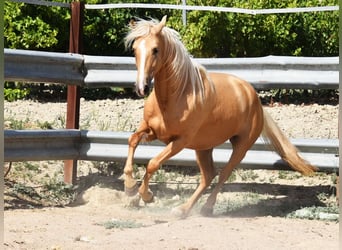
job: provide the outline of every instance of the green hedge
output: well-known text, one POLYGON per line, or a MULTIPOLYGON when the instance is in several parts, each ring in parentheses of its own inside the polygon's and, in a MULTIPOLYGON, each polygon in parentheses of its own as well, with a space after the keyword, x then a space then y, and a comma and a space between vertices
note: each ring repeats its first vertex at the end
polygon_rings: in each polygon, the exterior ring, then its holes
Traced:
MULTIPOLYGON (((288 14, 252 15, 229 13, 194 11, 187 11, 187 27, 182 26, 182 11, 178 10, 114 9, 107 10, 85 10, 84 31, 84 53, 100 55, 127 55, 123 43, 123 38, 127 31, 126 27, 131 17, 149 17, 160 18, 167 13, 169 17, 168 25, 174 28, 180 32, 187 47, 192 54, 197 57, 245 57, 273 55, 320 56, 338 56, 338 11, 288 14)), ((5 1, 5 47, 57 51, 67 51, 68 47, 70 14, 67 8, 36 6, 28 4, 14 3, 5 1)), ((296 7, 338 5, 338 0, 291 0, 287 1, 273 0, 266 1, 262 0, 220 0, 198 1, 187 0, 187 5, 205 5, 257 9, 296 7)), ((87 0, 87 4, 122 2, 113 0, 87 0)), ((171 4, 180 3, 180 1, 130 1, 145 3, 167 3, 171 4)))
MULTIPOLYGON (((338 56, 338 11, 288 14, 252 15, 229 13, 194 11, 187 11, 187 26, 182 25, 182 10, 134 9, 108 9, 106 10, 85 10, 84 27, 83 54, 96 55, 129 55, 130 52, 125 51, 123 39, 127 31, 127 25, 131 19, 135 17, 146 18, 151 17, 159 19, 164 15, 168 15, 168 25, 179 31, 188 50, 196 57, 252 57, 272 55, 317 56, 338 56)), ((4 36, 4 43, 6 48, 10 48, 67 52, 69 45, 69 32, 70 10, 66 8, 41 6, 5 1, 4 36)), ((187 0, 187 5, 198 5, 236 7, 254 9, 339 5, 337 0, 291 0, 287 1, 275 0, 219 0, 199 1, 187 0)), ((60 98, 65 98, 65 88, 55 87, 52 91, 48 92, 32 85, 8 83, 5 86, 5 99, 12 101, 17 99, 28 98, 51 98, 56 95, 60 98)), ((114 95, 112 90, 90 91, 84 89, 84 95, 89 97, 114 95)), ((179 0, 162 1, 138 0, 131 0, 126 2, 181 4, 179 0)), ((122 2, 115 0, 86 0, 86 4, 101 4, 122 2)), ((331 95, 330 91, 328 96, 336 96, 336 90, 331 95)), ((71 0, 53 0, 55 1, 66 2, 71 0)), ((276 96, 281 92, 271 95, 276 96)))
MULTIPOLYGON (((195 56, 202 57, 247 57, 273 55, 319 56, 333 56, 338 55, 338 11, 332 12, 323 12, 280 14, 256 15, 251 15, 228 13, 201 12, 195 11, 188 14, 188 27, 182 29, 182 33, 185 41, 189 49, 195 56)), ((223 6, 230 6, 254 9, 260 9, 313 6, 338 5, 338 1, 302 0, 283 1, 275 0, 266 1, 260 0, 252 0, 248 1, 234 0, 220 0, 216 1, 210 1, 212 5, 223 6)), ((190 1, 194 4, 199 4, 200 1, 190 1)))

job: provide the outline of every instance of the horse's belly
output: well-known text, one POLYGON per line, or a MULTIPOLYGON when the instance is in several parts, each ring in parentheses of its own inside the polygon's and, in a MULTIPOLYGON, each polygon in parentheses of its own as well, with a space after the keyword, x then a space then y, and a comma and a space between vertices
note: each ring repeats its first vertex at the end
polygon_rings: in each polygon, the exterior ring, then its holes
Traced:
POLYGON ((222 144, 226 141, 230 139, 230 138, 235 135, 226 129, 224 130, 212 130, 208 131, 208 130, 203 131, 199 131, 196 137, 188 144, 187 148, 198 150, 204 150, 212 148, 222 144))

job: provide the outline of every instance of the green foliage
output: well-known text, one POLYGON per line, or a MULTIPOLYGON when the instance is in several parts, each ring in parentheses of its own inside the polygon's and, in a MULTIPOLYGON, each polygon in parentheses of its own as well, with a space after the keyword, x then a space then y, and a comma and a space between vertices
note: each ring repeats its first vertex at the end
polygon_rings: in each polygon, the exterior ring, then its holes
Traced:
MULTIPOLYGON (((170 13, 169 11, 165 10, 162 11, 157 9, 147 10, 149 9, 115 9, 93 10, 85 10, 84 29, 84 53, 92 55, 127 55, 123 41, 128 30, 127 25, 131 19, 136 17, 143 18, 150 18, 148 17, 160 18, 164 15, 170 13)), ((90 0, 86 3, 91 4, 118 3, 123 3, 119 0, 90 0)), ((153 1, 143 0, 137 1, 132 0, 124 2, 126 3, 132 2, 133 3, 163 3, 160 1, 153 1)))
POLYGON ((53 129, 53 124, 50 123, 46 121, 44 122, 37 121, 38 125, 41 129, 53 129))
MULTIPOLYGON (((56 46, 60 42, 57 37, 58 33, 58 29, 51 24, 49 24, 54 22, 53 16, 48 14, 53 11, 53 9, 45 8, 44 10, 40 7, 29 5, 22 3, 14 3, 6 1, 5 3, 4 30, 4 45, 6 48, 35 49, 41 49, 56 46)), ((55 15, 60 15, 57 11, 55 15)))
POLYGON ((315 102, 318 103, 324 103, 337 104, 339 97, 339 91, 332 89, 272 89, 268 91, 258 91, 259 95, 263 103, 271 103, 275 102, 288 103, 298 104, 315 102))
POLYGON ((4 92, 4 96, 5 100, 10 101, 15 101, 17 100, 26 98, 29 95, 30 91, 29 89, 20 84, 10 83, 5 83, 4 92))
POLYGON ((53 201, 57 204, 60 204, 64 202, 62 201, 69 200, 73 200, 74 198, 74 191, 75 191, 73 186, 69 184, 67 184, 63 181, 58 179, 56 175, 55 176, 47 180, 45 184, 43 185, 42 192, 41 196, 44 198, 50 200, 48 201, 53 201))
MULTIPOLYGON (((27 49, 40 50, 67 51, 69 42, 69 32, 70 10, 67 8, 42 6, 22 3, 16 3, 8 1, 5 1, 4 16, 4 35, 5 47, 8 48, 27 49)), ((56 2, 65 2, 65 0, 53 0, 56 2)))
POLYGON ((138 223, 132 220, 116 220, 115 219, 102 223, 98 224, 103 226, 107 229, 111 229, 116 228, 120 229, 131 228, 139 228, 145 226, 141 223, 138 223))
POLYGON ((327 207, 315 206, 302 208, 291 213, 286 216, 289 218, 298 218, 302 219, 319 220, 330 221, 334 221, 338 222, 339 220, 339 210, 338 206, 335 205, 331 207, 327 207))
MULTIPOLYGON (((316 56, 338 56, 338 12, 319 12, 280 14, 252 15, 232 13, 196 11, 187 11, 187 26, 182 25, 182 10, 144 9, 132 9, 106 9, 98 10, 86 9, 84 21, 84 54, 109 55, 127 55, 123 42, 129 21, 134 17, 145 18, 151 17, 159 19, 164 15, 168 15, 168 25, 179 31, 190 53, 197 57, 244 57, 274 55, 316 56)), ((5 1, 5 47, 16 48, 62 51, 68 51, 70 10, 66 8, 39 6, 5 1)), ((264 1, 258 0, 245 1, 241 0, 212 0, 206 1, 188 0, 187 5, 200 5, 234 7, 256 9, 339 5, 337 0, 312 0, 308 1, 300 0, 281 1, 277 0, 264 1)), ((144 0, 131 0, 125 2, 181 4, 179 0, 148 1, 144 0)), ((119 3, 119 0, 86 0, 87 4, 119 3)))
MULTIPOLYGON (((179 31, 188 50, 195 57, 254 57, 271 55, 302 56, 338 56, 338 11, 282 14, 252 15, 232 13, 201 11, 187 11, 187 25, 183 27, 181 10, 152 9, 131 9, 102 9, 98 10, 86 9, 83 24, 83 54, 96 55, 109 55, 126 56, 130 54, 125 50, 123 41, 127 31, 127 25, 132 18, 151 18, 161 19, 163 15, 168 15, 168 21, 167 25, 179 31)), ((69 45, 69 34, 70 8, 50 7, 5 1, 4 30, 4 43, 6 48, 10 48, 67 52, 69 45)), ((293 0, 287 1, 271 0, 267 1, 255 0, 246 1, 240 0, 210 0, 206 1, 188 0, 186 5, 225 6, 252 9, 262 9, 338 5, 338 0, 293 0)), ((11 88, 6 87, 4 93, 6 100, 10 101, 35 96, 33 91, 19 87, 11 88)), ((181 0, 164 0, 160 1, 136 0, 130 0, 125 2, 181 4, 181 0)), ((92 91, 82 90, 87 96, 91 92, 95 98, 104 97, 111 91, 105 90, 92 91)), ((123 1, 117 0, 86 0, 86 4, 95 4, 118 3, 123 1)), ((60 98, 65 98, 66 88, 58 88, 60 98)), ((282 91, 277 91, 274 96, 283 96, 282 91)), ((63 2, 70 2, 70 0, 53 0, 63 2)), ((49 93, 45 92, 46 98, 50 98, 49 93)))
POLYGON ((5 100, 9 101, 13 101, 25 98, 29 92, 29 90, 23 89, 25 90, 19 89, 4 89, 4 96, 5 100))
POLYGON ((63 178, 63 170, 62 166, 56 166, 56 162, 44 167, 49 169, 43 170, 42 165, 36 162, 19 162, 13 163, 13 167, 6 178, 5 183, 6 186, 5 191, 5 195, 14 198, 12 206, 18 206, 18 204, 26 205, 27 207, 40 206, 54 206, 65 205, 71 202, 75 199, 75 187, 69 184, 64 183, 63 178))
POLYGON ((21 130, 26 129, 26 125, 29 121, 29 119, 27 118, 24 120, 19 120, 12 118, 8 118, 10 119, 5 119, 5 123, 7 124, 6 129, 8 129, 21 130))
MULTIPOLYGON (((334 56, 338 55, 338 12, 322 12, 258 15, 251 15, 231 13, 222 13, 193 11, 188 13, 188 26, 182 28, 183 39, 191 53, 196 57, 245 57, 273 55, 318 56, 334 56)), ((300 0, 281 2, 276 0, 270 1, 266 1, 254 0, 250 1, 232 0, 218 0, 214 1, 209 1, 210 5, 236 7, 252 9, 259 9, 316 6, 333 5, 337 5, 337 0, 327 0, 323 1, 317 0, 308 1, 300 0)), ((200 1, 192 1, 187 4, 201 5, 200 1)))

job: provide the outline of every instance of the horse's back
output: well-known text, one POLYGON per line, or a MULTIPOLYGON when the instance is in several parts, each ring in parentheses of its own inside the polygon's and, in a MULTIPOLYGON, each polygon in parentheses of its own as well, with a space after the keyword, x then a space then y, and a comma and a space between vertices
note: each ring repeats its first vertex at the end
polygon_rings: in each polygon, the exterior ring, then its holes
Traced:
MULTIPOLYGON (((206 118, 201 127, 199 134, 205 139, 202 143, 210 145, 217 145, 232 137, 248 133, 250 137, 257 137, 261 132, 263 124, 263 110, 258 96, 252 85, 245 81, 233 75, 221 73, 209 73, 209 77, 214 85, 215 90, 211 96, 207 100, 207 102, 215 103, 208 106, 213 107, 211 111, 206 113, 206 118), (249 133, 255 134, 253 136, 249 133)), ((196 143, 200 144, 198 141, 196 143)))
POLYGON ((260 101, 258 96, 254 88, 251 84, 244 80, 236 76, 230 74, 220 73, 210 73, 209 75, 215 87, 215 91, 214 98, 218 105, 224 105, 228 108, 236 110, 240 112, 247 111, 251 109, 260 109, 261 107, 260 101))

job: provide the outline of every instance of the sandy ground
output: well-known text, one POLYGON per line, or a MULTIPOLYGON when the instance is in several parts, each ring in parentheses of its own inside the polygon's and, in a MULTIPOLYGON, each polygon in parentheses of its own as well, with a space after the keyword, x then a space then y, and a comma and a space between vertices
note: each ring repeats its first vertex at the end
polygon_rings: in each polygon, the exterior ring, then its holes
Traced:
MULTIPOLYGON (((282 217, 282 209, 293 211, 303 206, 317 205, 315 194, 329 190, 330 185, 326 180, 302 183, 288 181, 268 183, 227 184, 221 194, 220 204, 228 207, 226 196, 245 189, 254 190, 263 194, 267 193, 273 195, 273 199, 267 199, 257 204, 249 204, 236 213, 217 209, 213 217, 202 217, 198 212, 199 208, 195 207, 191 215, 186 219, 178 219, 170 213, 173 206, 182 201, 181 194, 173 193, 162 200, 158 185, 155 187, 156 201, 150 205, 141 203, 138 208, 127 207, 130 201, 125 195, 122 189, 122 181, 118 178, 94 179, 87 175, 84 180, 87 184, 74 203, 68 206, 19 209, 15 208, 5 210, 4 249, 185 249, 189 250, 202 249, 339 249, 338 236, 338 223, 334 222, 303 219, 291 219, 282 217), (106 225, 117 225, 106 229, 106 225)), ((287 135, 294 138, 337 138, 337 118, 338 106, 324 105, 314 105, 304 106, 284 105, 267 109, 287 135)), ((141 118, 143 104, 141 100, 132 101, 126 99, 112 101, 108 100, 89 102, 81 100, 81 127, 88 129, 123 130, 132 131, 141 118)), ((34 128, 37 120, 41 123, 48 122, 55 128, 63 127, 65 111, 65 103, 42 103, 27 101, 21 101, 12 103, 5 103, 5 126, 11 127, 16 120, 24 120, 34 128)))
MULTIPOLYGON (((17 209, 5 211, 5 249, 188 249, 278 249, 331 249, 338 249, 338 223, 334 222, 300 219, 288 219, 270 215, 253 215, 253 207, 248 208, 243 215, 219 213, 210 218, 199 215, 196 208, 188 219, 181 220, 170 214, 170 206, 163 209, 156 209, 153 204, 139 207, 139 209, 126 207, 128 199, 122 191, 98 186, 94 186, 83 194, 82 199, 84 203, 69 207, 57 208, 30 209, 24 210, 17 209), (129 227, 107 229, 104 225, 111 222, 115 224, 131 223, 129 227)), ((282 206, 275 201, 276 206, 282 206)), ((271 206, 270 204, 263 207, 271 206)))
POLYGON ((124 211, 107 206, 94 208, 85 207, 67 208, 49 208, 41 210, 19 211, 5 212, 5 249, 189 249, 247 249, 318 249, 338 249, 338 224, 329 222, 286 219, 275 217, 264 217, 242 218, 222 217, 208 218, 197 216, 192 216, 184 220, 173 219, 166 215, 145 214, 140 212, 124 211), (118 218, 137 221, 144 224, 141 228, 106 229, 98 223, 118 218), (20 227, 15 225, 20 218, 20 227))

